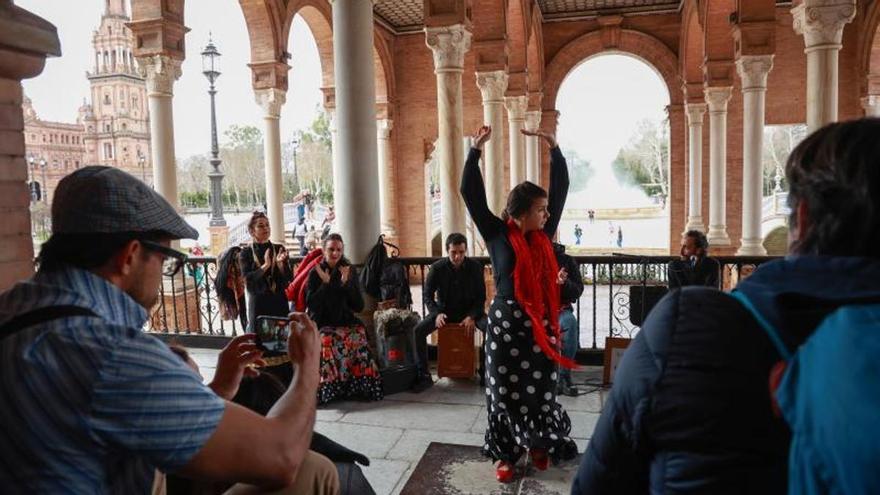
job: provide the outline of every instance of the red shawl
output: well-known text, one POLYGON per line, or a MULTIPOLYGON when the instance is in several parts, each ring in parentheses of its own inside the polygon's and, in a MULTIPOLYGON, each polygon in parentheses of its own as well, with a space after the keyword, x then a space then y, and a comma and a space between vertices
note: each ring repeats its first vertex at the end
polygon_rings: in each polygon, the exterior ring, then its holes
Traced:
POLYGON ((308 278, 311 269, 323 259, 323 253, 321 248, 316 248, 307 254, 299 264, 294 274, 293 280, 285 290, 286 295, 288 300, 294 302, 295 310, 300 312, 305 311, 306 305, 305 300, 305 296, 308 278))
POLYGON ((513 276, 515 298, 531 320, 534 339, 545 355, 562 366, 571 369, 577 366, 574 361, 561 355, 559 351, 561 347, 561 336, 559 326, 560 300, 560 288, 556 283, 559 269, 550 240, 543 230, 530 231, 526 237, 513 220, 509 219, 507 223, 507 237, 514 251, 516 258, 513 276), (542 321, 545 317, 549 322, 550 332, 555 339, 555 345, 551 343, 542 321))

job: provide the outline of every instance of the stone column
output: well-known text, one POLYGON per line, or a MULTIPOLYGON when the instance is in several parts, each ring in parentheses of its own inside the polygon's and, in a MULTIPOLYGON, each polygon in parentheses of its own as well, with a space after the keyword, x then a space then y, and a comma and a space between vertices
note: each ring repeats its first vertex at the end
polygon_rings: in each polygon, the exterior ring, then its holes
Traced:
POLYGON ((392 119, 379 119, 377 123, 378 172, 380 208, 380 221, 382 233, 390 237, 397 237, 395 229, 396 219, 394 204, 395 177, 392 159, 392 144, 390 138, 393 123, 392 119))
POLYGON ((730 241, 726 226, 726 178, 727 156, 727 105, 732 93, 732 87, 707 87, 704 91, 706 101, 708 105, 710 134, 710 202, 709 225, 707 237, 711 245, 718 246, 730 246, 730 241))
POLYGON ((470 47, 471 33, 461 24, 450 26, 426 28, 426 42, 433 52, 437 85, 438 117, 438 138, 441 198, 441 236, 444 240, 451 232, 465 233, 465 211, 464 204, 458 192, 464 163, 463 136, 463 112, 461 75, 463 71, 464 55, 470 47))
POLYGON ((505 104, 508 114, 509 141, 510 181, 510 187, 511 189, 526 179, 525 158, 525 142, 524 137, 520 131, 525 125, 525 115, 528 103, 528 96, 516 96, 514 97, 505 97, 505 104))
POLYGON ((762 245, 761 230, 763 133, 765 118, 765 99, 768 75, 773 65, 773 55, 743 55, 736 62, 737 70, 742 81, 743 103, 743 188, 742 211, 742 236, 737 255, 765 255, 766 251, 762 245))
MULTIPOLYGON (((533 136, 525 136, 526 174, 526 180, 539 185, 541 181, 540 138, 533 136)), ((525 129, 531 131, 537 131, 540 125, 542 113, 539 109, 534 111, 527 111, 525 115, 525 129)))
POLYGON ((686 109, 689 131, 688 147, 689 153, 689 182, 688 220, 685 229, 705 232, 702 214, 702 153, 703 115, 706 109, 706 103, 687 103, 686 109))
POLYGON ((807 56, 807 118, 808 132, 812 132, 829 123, 837 121, 838 115, 838 54, 842 46, 842 37, 844 26, 853 20, 856 14, 856 0, 809 0, 791 9, 795 32, 803 35, 805 40, 805 52, 807 56))
POLYGON ((275 88, 256 90, 257 103, 261 106, 264 112, 264 157, 266 188, 266 201, 267 213, 270 223, 271 234, 270 238, 272 242, 283 244, 285 235, 285 226, 283 212, 283 187, 280 138, 280 111, 286 100, 286 92, 275 88))
POLYGON ((880 117, 880 95, 869 95, 861 98, 861 103, 863 108, 865 112, 865 117, 880 117))
POLYGON ((488 206, 493 213, 500 215, 505 206, 504 167, 503 115, 504 93, 507 87, 508 77, 504 71, 477 72, 477 84, 482 94, 484 123, 493 129, 492 137, 484 146, 484 151, 483 155, 488 206))
POLYGON ((150 119, 151 155, 153 167, 153 183, 156 191, 172 205, 178 207, 178 202, 174 137, 173 104, 173 84, 181 76, 181 61, 165 55, 154 55, 138 58, 139 71, 146 80, 150 119))
POLYGON ((335 85, 336 122, 338 130, 336 160, 338 164, 334 188, 338 227, 345 240, 347 255, 356 263, 362 263, 368 252, 375 244, 380 231, 379 190, 377 176, 377 144, 375 80, 373 50, 373 1, 357 0, 332 0, 334 34, 333 38, 335 85))

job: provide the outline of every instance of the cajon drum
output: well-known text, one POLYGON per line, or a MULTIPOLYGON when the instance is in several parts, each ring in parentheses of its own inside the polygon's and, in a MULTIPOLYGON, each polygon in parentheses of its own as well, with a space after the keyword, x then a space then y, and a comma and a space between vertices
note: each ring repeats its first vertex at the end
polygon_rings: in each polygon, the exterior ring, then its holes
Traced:
POLYGON ((475 357, 474 337, 467 331, 463 325, 455 324, 448 324, 438 330, 438 377, 471 378, 475 375, 475 357))

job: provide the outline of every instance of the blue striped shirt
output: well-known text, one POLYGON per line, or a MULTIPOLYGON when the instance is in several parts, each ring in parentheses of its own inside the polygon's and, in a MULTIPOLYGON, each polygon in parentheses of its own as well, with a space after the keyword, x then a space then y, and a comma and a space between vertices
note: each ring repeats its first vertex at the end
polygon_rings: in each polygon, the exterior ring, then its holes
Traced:
POLYGON ((87 271, 72 268, 51 273, 40 273, 0 294, 0 325, 19 314, 54 305, 70 305, 88 308, 98 316, 74 316, 41 323, 0 340, 0 489, 4 493, 149 493, 155 468, 170 473, 185 465, 201 448, 219 425, 225 402, 202 384, 200 378, 159 340, 141 331, 149 315, 142 307, 116 286, 87 271))

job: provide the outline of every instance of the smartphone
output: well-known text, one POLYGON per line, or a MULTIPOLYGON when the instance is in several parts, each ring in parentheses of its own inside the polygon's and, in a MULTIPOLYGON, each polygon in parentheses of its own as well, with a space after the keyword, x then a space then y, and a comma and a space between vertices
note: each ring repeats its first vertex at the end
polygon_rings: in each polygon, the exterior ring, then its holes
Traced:
POLYGON ((287 317, 263 316, 258 316, 256 320, 256 342, 259 348, 270 355, 279 354, 286 354, 288 350, 288 339, 292 322, 287 317))

